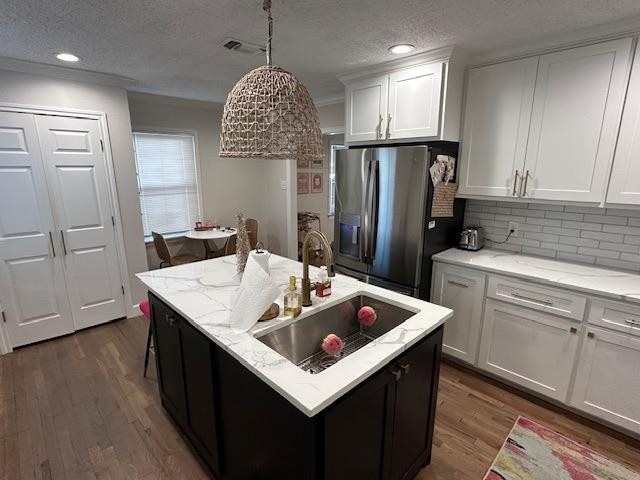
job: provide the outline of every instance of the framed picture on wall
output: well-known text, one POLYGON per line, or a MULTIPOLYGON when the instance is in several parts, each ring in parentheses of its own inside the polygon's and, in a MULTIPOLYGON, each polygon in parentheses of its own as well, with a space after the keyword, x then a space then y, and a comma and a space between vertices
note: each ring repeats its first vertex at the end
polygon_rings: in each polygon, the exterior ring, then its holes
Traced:
POLYGON ((307 158, 303 159, 298 159, 297 162, 297 167, 298 169, 302 169, 309 168, 309 159, 307 158))
POLYGON ((311 182, 311 193, 322 193, 323 189, 323 175, 320 173, 315 173, 311 174, 312 179, 311 182))
POLYGON ((321 156, 320 158, 316 158, 311 161, 311 168, 316 169, 322 169, 323 167, 323 159, 321 156))
POLYGON ((310 177, 309 173, 297 173, 297 194, 306 194, 310 193, 310 177))

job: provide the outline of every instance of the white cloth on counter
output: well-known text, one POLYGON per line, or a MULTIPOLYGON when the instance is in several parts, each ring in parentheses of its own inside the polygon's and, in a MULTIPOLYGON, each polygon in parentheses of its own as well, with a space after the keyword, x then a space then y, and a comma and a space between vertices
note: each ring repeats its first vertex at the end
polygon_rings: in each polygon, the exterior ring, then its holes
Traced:
POLYGON ((229 322, 231 328, 237 331, 247 331, 253 327, 273 302, 282 293, 270 275, 268 261, 270 253, 265 251, 261 252, 251 251, 235 298, 232 302, 229 322))

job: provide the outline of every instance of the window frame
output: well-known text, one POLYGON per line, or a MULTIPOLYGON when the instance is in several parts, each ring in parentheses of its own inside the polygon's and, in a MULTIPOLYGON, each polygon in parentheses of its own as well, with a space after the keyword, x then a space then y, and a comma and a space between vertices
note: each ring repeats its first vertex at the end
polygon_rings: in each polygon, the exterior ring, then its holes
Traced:
MULTIPOLYGON (((202 179, 201 164, 200 160, 198 134, 197 130, 165 127, 157 127, 137 125, 131 127, 131 137, 134 156, 134 162, 138 192, 138 199, 140 202, 140 191, 139 174, 137 161, 134 135, 137 133, 146 134, 171 135, 188 135, 193 137, 197 196, 198 206, 201 215, 204 215, 202 193, 202 179)), ((162 234, 167 239, 183 238, 188 230, 183 231, 162 234)), ((153 242, 153 236, 144 236, 144 240, 146 244, 153 242)))

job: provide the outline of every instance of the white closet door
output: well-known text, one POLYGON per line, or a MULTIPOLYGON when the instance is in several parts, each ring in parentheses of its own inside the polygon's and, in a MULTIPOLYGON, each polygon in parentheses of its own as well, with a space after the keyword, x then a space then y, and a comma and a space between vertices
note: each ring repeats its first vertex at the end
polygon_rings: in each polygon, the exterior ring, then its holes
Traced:
POLYGON ((548 54, 540 57, 531 124, 525 163, 531 175, 522 194, 532 198, 552 200, 598 202, 603 200, 614 150, 627 83, 632 45, 632 39, 628 38, 548 54))
POLYGON ((105 160, 101 147, 99 124, 97 120, 37 115, 36 120, 57 228, 56 234, 63 248, 71 306, 76 329, 97 325, 125 315, 124 299, 114 232, 105 160))
POLYGON ((55 230, 36 131, 34 115, 0 111, 0 301, 6 320, 6 328, 11 346, 15 347, 74 332, 74 327, 68 301, 63 269, 61 248, 52 235, 55 230))

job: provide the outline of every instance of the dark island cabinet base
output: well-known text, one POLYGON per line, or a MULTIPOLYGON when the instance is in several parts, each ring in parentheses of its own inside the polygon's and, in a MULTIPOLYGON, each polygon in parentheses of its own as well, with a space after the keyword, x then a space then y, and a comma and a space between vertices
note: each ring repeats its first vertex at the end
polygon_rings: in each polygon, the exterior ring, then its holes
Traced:
POLYGON ((163 405, 218 480, 360 480, 401 480, 414 478, 418 471, 430 461, 442 340, 442 326, 399 356, 323 411, 310 419, 281 395, 202 334, 156 297, 150 293, 160 392, 163 405))

